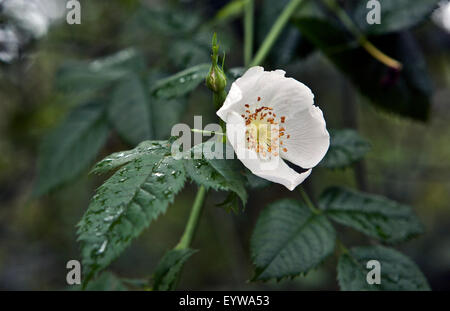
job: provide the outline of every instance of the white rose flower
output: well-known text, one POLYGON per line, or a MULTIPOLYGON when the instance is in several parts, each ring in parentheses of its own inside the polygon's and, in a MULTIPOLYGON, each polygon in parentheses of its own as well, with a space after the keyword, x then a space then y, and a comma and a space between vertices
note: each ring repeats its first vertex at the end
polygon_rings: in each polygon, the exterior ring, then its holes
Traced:
POLYGON ((292 191, 310 175, 311 169, 317 165, 325 155, 329 147, 330 139, 322 112, 314 103, 314 96, 308 87, 292 78, 286 78, 283 70, 266 71, 261 67, 252 67, 240 78, 234 82, 223 105, 216 113, 226 124, 227 138, 238 158, 253 174, 270 181, 282 184, 292 191), (284 159, 306 170, 299 174, 287 164, 284 159))

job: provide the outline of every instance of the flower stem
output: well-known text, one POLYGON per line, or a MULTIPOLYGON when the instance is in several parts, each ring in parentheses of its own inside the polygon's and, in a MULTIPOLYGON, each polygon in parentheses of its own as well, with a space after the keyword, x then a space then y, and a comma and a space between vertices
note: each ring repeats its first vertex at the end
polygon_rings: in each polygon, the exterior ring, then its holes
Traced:
POLYGON ((322 212, 321 210, 315 207, 315 206, 302 186, 300 186, 299 189, 300 193, 302 198, 305 203, 314 214, 321 214, 322 212))
POLYGON ((256 55, 248 67, 256 66, 262 63, 267 56, 276 40, 280 34, 297 7, 303 0, 291 0, 286 6, 275 22, 265 39, 258 51, 256 55))
POLYGON ((245 66, 248 66, 250 64, 253 52, 254 29, 254 0, 247 0, 245 5, 244 26, 244 58, 245 66))
POLYGON ((204 186, 200 186, 197 193, 195 200, 193 204, 189 218, 184 232, 182 236, 180 241, 174 249, 184 249, 189 248, 195 233, 199 220, 201 214, 203 209, 203 205, 205 198, 207 192, 204 186))
POLYGON ((218 110, 222 107, 222 106, 227 96, 227 92, 224 90, 223 90, 219 92, 213 92, 213 103, 217 111, 218 110))
POLYGON ((373 57, 385 65, 389 67, 397 70, 401 70, 403 66, 400 62, 390 57, 384 53, 372 44, 358 28, 342 7, 334 0, 324 0, 325 4, 332 10, 339 19, 345 26, 353 35, 361 46, 373 57))

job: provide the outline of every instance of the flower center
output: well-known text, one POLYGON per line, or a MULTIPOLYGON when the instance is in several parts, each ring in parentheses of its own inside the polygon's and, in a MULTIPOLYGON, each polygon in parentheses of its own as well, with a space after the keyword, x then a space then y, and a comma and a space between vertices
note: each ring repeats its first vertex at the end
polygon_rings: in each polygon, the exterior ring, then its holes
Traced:
MULTIPOLYGON (((256 151, 257 154, 263 156, 264 158, 273 156, 277 157, 280 153, 280 148, 283 152, 287 152, 287 148, 283 146, 283 139, 285 138, 289 139, 291 135, 287 135, 284 125, 286 118, 285 116, 277 116, 272 107, 265 106, 261 106, 251 111, 250 107, 247 103, 245 114, 240 115, 245 119, 246 129, 245 135, 246 139, 246 146, 248 149, 256 151)), ((258 103, 262 99, 258 96, 258 103)))

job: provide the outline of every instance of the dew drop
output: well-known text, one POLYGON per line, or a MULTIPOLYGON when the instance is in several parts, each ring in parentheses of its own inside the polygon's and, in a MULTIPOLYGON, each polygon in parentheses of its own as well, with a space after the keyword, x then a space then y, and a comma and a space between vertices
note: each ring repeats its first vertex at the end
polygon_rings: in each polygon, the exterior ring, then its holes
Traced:
POLYGON ((107 247, 108 240, 105 240, 102 244, 97 253, 97 254, 101 254, 104 253, 105 249, 106 251, 106 245, 107 247))

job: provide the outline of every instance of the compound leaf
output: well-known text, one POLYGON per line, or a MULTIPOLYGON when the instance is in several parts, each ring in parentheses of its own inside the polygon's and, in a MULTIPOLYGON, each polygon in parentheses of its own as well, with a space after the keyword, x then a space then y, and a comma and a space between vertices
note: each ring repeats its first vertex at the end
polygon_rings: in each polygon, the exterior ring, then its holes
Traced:
POLYGON ((132 239, 136 237, 154 220, 161 214, 165 212, 169 204, 173 202, 175 195, 184 187, 185 173, 182 161, 175 159, 171 156, 156 152, 154 153, 147 153, 130 161, 115 172, 97 191, 91 202, 87 211, 78 225, 78 239, 81 243, 83 263, 87 275, 85 282, 97 272, 108 266, 130 243, 132 239))

